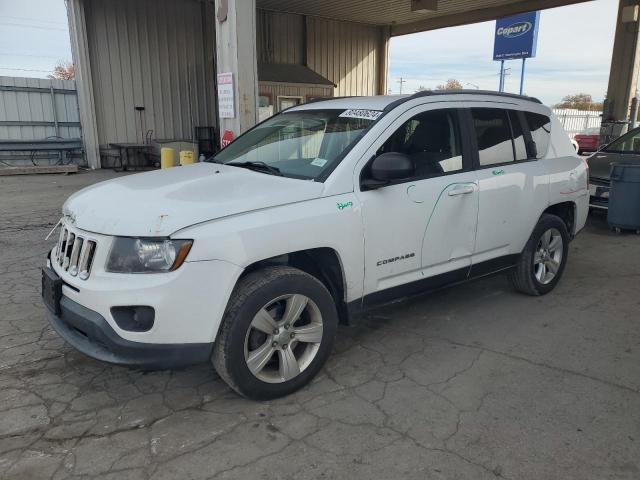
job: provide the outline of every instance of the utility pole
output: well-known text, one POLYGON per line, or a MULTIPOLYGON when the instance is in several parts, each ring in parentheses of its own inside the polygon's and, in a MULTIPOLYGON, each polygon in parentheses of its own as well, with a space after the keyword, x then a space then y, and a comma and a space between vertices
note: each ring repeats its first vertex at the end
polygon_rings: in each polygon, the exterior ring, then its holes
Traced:
POLYGON ((525 64, 526 58, 522 58, 521 74, 520 83, 520 87, 519 94, 522 95, 524 90, 523 89, 525 73, 525 64))
POLYGON ((499 92, 504 92, 505 86, 505 80, 506 76, 510 75, 509 70, 510 72, 511 68, 504 68, 504 60, 501 61, 501 66, 499 76, 500 76, 499 83, 499 92))
POLYGON ((403 84, 406 83, 406 80, 401 77, 400 78, 397 82, 398 82, 400 86, 399 89, 399 93, 402 94, 403 84))

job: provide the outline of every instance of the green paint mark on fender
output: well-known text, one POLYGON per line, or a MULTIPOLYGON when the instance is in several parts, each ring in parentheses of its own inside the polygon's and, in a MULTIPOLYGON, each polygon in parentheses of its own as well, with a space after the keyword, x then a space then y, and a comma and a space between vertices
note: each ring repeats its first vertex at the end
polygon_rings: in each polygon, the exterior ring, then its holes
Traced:
POLYGON ((337 207, 339 210, 343 210, 346 208, 353 207, 353 202, 351 201, 350 201, 343 203, 339 202, 337 203, 337 207))
POLYGON ((502 169, 494 169, 492 172, 493 175, 495 176, 504 174, 506 172, 502 169))

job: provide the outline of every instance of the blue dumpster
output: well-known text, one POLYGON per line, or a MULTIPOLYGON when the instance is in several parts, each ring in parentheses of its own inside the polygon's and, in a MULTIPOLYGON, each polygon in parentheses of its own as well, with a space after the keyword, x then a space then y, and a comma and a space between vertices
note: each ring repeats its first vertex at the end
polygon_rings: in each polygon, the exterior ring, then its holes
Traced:
POLYGON ((608 211, 608 222, 611 227, 617 230, 640 230, 640 164, 638 165, 619 163, 612 163, 611 167, 610 178, 611 190, 610 188, 608 211))

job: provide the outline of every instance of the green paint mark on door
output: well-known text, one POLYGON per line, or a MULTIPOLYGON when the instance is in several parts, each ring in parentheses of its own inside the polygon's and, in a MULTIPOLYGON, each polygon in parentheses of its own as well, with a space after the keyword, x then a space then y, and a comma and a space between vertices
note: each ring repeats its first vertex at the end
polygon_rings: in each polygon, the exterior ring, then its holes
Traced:
POLYGON ((346 208, 352 207, 353 206, 353 202, 351 201, 350 201, 343 203, 339 202, 337 203, 337 207, 339 210, 343 210, 346 208))

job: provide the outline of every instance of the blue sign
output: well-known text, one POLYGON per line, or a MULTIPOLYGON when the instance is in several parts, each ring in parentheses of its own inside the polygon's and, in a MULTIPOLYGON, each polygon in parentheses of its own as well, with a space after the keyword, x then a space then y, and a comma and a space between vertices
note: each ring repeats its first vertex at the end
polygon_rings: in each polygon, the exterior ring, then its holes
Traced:
POLYGON ((539 19, 539 11, 535 12, 530 12, 496 20, 496 25, 494 43, 494 49, 493 60, 505 60, 535 57, 539 19))

